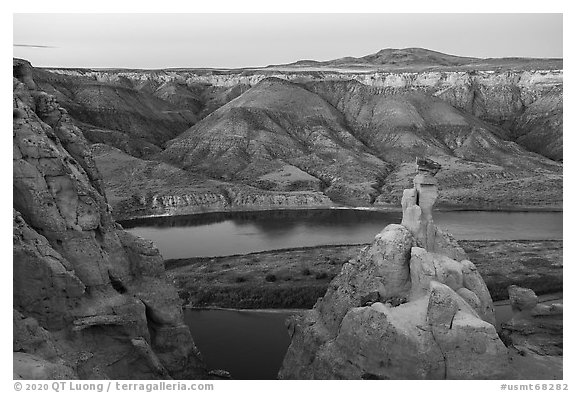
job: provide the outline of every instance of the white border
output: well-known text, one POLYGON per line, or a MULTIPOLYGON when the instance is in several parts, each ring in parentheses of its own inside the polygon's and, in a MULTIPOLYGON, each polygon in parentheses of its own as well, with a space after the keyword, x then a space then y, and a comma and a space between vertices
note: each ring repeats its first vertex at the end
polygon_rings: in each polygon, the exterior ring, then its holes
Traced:
MULTIPOLYGON (((567 109, 564 116, 565 172, 564 200, 565 204, 564 221, 569 224, 574 223, 574 210, 571 206, 572 182, 575 171, 572 150, 575 146, 574 137, 573 63, 574 31, 574 15, 568 1, 522 1, 484 0, 480 2, 411 0, 398 2, 390 1, 325 1, 295 0, 274 3, 270 1, 257 0, 245 1, 223 0, 210 2, 198 1, 133 1, 103 0, 91 2, 44 0, 27 0, 19 2, 5 2, 2 6, 2 48, 7 51, 12 48, 12 12, 41 12, 97 12, 101 13, 124 12, 128 13, 135 12, 151 13, 164 12, 203 12, 258 13, 267 12, 354 13, 377 12, 387 13, 410 12, 432 13, 453 12, 509 13, 528 12, 544 13, 555 12, 564 13, 564 105, 567 109)), ((348 391, 356 389, 380 391, 410 389, 430 391, 455 391, 494 392, 499 390, 500 383, 495 381, 359 381, 335 381, 288 382, 266 381, 251 382, 233 381, 217 381, 217 391, 245 391, 267 392, 272 389, 278 392, 313 389, 336 391, 348 391)), ((14 391, 11 375, 12 358, 9 351, 12 333, 8 318, 11 313, 9 305, 12 298, 10 277, 12 271, 9 239, 11 230, 8 226, 12 194, 7 190, 11 173, 11 150, 8 143, 9 125, 8 102, 3 102, 1 119, 5 122, 2 135, 2 184, 6 185, 1 196, 1 237, 4 268, 2 286, 2 310, 6 320, 2 327, 2 381, 3 391, 14 391)), ((564 273, 567 284, 564 289, 565 301, 565 333, 564 382, 569 384, 570 391, 576 389, 574 373, 574 340, 571 334, 574 327, 574 291, 570 281, 574 274, 575 257, 571 245, 574 233, 570 225, 565 225, 564 238, 568 245, 564 258, 567 263, 564 273)), ((6 52, 2 62, 2 99, 8 101, 10 57, 6 52)))

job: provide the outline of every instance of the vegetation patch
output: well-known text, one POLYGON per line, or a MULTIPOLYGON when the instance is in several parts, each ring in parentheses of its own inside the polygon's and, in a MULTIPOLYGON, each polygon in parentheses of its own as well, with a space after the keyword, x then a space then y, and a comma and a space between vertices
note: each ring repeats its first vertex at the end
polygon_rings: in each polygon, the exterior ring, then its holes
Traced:
MULTIPOLYGON (((179 288, 180 295, 188 305, 201 307, 254 308, 311 308, 326 291, 330 282, 340 271, 343 264, 357 255, 364 244, 299 248, 213 258, 191 258, 166 261, 167 273, 179 288)), ((493 300, 508 299, 507 287, 513 284, 533 289, 538 295, 563 291, 563 278, 562 241, 459 241, 483 277, 493 300)))

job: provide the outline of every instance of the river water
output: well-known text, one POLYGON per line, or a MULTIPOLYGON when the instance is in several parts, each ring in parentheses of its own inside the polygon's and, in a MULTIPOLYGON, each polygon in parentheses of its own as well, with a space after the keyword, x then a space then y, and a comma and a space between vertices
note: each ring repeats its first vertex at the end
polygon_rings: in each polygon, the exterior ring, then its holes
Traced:
MULTIPOLYGON (((276 379, 277 375, 290 342, 287 328, 285 324, 286 319, 299 311, 295 310, 276 311, 270 310, 252 310, 248 311, 226 310, 209 310, 185 309, 185 322, 189 325, 196 344, 203 355, 208 367, 212 369, 224 369, 230 372, 234 379, 276 379)), ((498 325, 509 320, 512 316, 512 311, 508 302, 501 301, 495 303, 495 312, 498 325)), ((561 302, 562 293, 540 297, 541 303, 548 304, 561 302)))
MULTIPOLYGON (((136 235, 152 240, 160 250, 165 259, 231 255, 286 248, 326 245, 368 243, 388 224, 401 222, 401 213, 350 209, 320 209, 316 210, 294 210, 216 213, 209 213, 199 215, 140 219, 122 222, 125 229, 136 235)), ((562 212, 502 212, 458 211, 454 212, 435 212, 434 219, 437 225, 451 233, 459 240, 529 240, 562 239, 562 212)))
MULTIPOLYGON (((297 210, 215 213, 187 216, 140 219, 122 222, 125 229, 134 234, 152 240, 160 250, 165 259, 207 256, 220 256, 286 248, 336 244, 353 244, 370 242, 378 232, 391 223, 401 223, 401 213, 347 209, 320 209, 316 210, 297 210)), ((290 341, 285 324, 286 318, 298 311, 265 311, 203 310, 187 309, 184 317, 209 368, 229 370, 234 379, 275 379, 290 341)), ((456 212, 434 212, 435 223, 461 240, 529 240, 562 239, 562 213, 550 212, 499 212, 460 211, 456 212)), ((511 312, 506 304, 496 307, 499 323, 510 317, 511 312)))

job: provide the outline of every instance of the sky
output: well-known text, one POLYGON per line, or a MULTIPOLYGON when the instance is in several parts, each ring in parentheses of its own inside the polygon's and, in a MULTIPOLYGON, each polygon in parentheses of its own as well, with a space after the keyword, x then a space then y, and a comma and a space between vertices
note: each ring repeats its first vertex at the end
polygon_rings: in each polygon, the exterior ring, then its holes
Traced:
POLYGON ((109 14, 20 14, 13 15, 13 55, 30 61, 35 66, 60 67, 107 67, 130 68, 202 67, 225 68, 253 67, 288 63, 303 59, 326 60, 348 56, 364 56, 385 48, 421 47, 455 55, 478 57, 562 57, 562 14, 376 14, 109 14))

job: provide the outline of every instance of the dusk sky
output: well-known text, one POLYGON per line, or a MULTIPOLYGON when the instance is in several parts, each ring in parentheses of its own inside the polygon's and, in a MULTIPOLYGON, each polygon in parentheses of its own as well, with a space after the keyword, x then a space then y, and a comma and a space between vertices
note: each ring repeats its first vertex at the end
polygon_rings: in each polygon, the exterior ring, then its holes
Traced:
POLYGON ((161 68, 166 67, 215 67, 232 68, 287 63, 303 59, 326 60, 347 56, 364 56, 385 48, 421 47, 455 55, 481 57, 562 57, 562 14, 14 14, 14 56, 27 59, 35 66, 75 67, 161 68))

